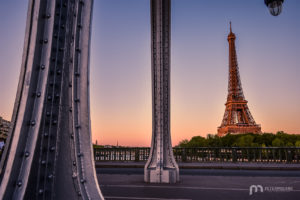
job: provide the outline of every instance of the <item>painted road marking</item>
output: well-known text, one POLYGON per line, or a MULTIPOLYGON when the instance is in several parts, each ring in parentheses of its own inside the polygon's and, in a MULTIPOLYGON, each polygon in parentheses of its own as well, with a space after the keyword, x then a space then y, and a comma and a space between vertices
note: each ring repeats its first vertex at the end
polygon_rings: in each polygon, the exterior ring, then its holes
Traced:
POLYGON ((126 199, 139 200, 137 199, 144 200, 193 200, 191 199, 178 199, 170 198, 172 199, 168 198, 155 198, 139 197, 126 197, 110 196, 105 196, 105 199, 126 199))

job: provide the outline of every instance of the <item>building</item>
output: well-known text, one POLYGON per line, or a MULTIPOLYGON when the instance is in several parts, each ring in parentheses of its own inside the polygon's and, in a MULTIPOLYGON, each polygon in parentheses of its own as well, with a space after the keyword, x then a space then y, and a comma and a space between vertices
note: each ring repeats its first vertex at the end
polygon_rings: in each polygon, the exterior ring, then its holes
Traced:
POLYGON ((228 36, 229 50, 229 73, 228 88, 228 92, 227 101, 225 105, 226 106, 224 116, 220 127, 218 127, 218 136, 223 136, 229 133, 237 134, 238 133, 261 133, 261 127, 257 124, 251 114, 249 109, 247 105, 248 101, 246 101, 244 96, 240 78, 238 65, 237 62, 237 58, 235 46, 235 41, 236 37, 231 28, 231 21, 230 23, 230 32, 228 36))
POLYGON ((6 139, 7 138, 10 126, 10 122, 6 120, 4 120, 1 116, 0 118, 0 149, 1 149, 4 143, 4 142, 6 139))

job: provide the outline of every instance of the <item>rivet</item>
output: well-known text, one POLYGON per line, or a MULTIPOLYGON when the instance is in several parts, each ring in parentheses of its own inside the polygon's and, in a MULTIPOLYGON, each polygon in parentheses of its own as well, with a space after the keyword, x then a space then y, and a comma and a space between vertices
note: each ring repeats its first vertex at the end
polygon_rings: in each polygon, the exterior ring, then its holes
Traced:
POLYGON ((35 126, 35 121, 31 121, 31 126, 35 126))
POLYGON ((51 175, 50 173, 48 176, 49 179, 52 179, 53 177, 52 173, 51 175))
POLYGON ((53 125, 56 125, 57 124, 57 120, 54 120, 53 123, 53 125))
POLYGON ((75 72, 75 76, 78 76, 76 77, 80 76, 80 73, 79 72, 75 72))
POLYGON ((58 98, 60 96, 59 93, 56 93, 55 97, 58 98))
POLYGON ((55 149, 55 147, 53 146, 49 149, 52 151, 56 150, 55 149))
POLYGON ((42 96, 41 95, 41 92, 39 92, 35 95, 38 97, 42 96))
POLYGON ((78 175, 74 172, 73 171, 72 178, 76 178, 77 176, 78 175))
POLYGON ((53 99, 52 98, 49 94, 48 99, 49 100, 53 99))
POLYGON ((76 166, 76 162, 74 160, 73 162, 73 166, 76 166))
POLYGON ((21 187, 22 185, 22 181, 20 179, 17 184, 18 187, 21 187))
POLYGON ((48 43, 48 40, 46 39, 44 39, 44 43, 48 43))
POLYGON ((81 179, 81 183, 85 183, 86 182, 85 179, 81 179))
POLYGON ((78 157, 81 157, 83 155, 80 153, 78 153, 78 157))
POLYGON ((44 134, 45 137, 48 137, 49 135, 46 131, 44 134))
POLYGON ((70 106, 69 111, 72 112, 72 107, 71 108, 70 106))
POLYGON ((25 157, 29 157, 30 153, 29 152, 25 152, 25 157))
POLYGON ((71 134, 71 138, 74 138, 74 134, 72 132, 71 134))
POLYGON ((43 63, 41 66, 42 71, 43 70, 45 69, 45 65, 43 63))
POLYGON ((61 70, 57 70, 57 75, 60 75, 61 74, 61 70))
POLYGON ((46 163, 45 159, 44 161, 43 159, 41 162, 42 165, 45 165, 46 163))
POLYGON ((50 112, 48 110, 46 113, 47 116, 50 116, 50 112))
POLYGON ((46 16, 46 18, 50 18, 52 16, 48 13, 46 16))
POLYGON ((43 194, 43 189, 39 189, 39 194, 43 194))

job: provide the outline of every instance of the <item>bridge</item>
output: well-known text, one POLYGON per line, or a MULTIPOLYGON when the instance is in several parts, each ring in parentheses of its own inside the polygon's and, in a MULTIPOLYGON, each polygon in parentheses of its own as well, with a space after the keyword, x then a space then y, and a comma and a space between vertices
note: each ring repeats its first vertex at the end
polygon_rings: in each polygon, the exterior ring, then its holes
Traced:
MULTIPOLYGON (((152 86, 153 131, 151 148, 141 149, 97 149, 93 150, 91 142, 90 119, 89 70, 90 37, 93 0, 29 0, 22 63, 12 119, 12 125, 0 163, 0 199, 105 199, 165 199, 189 199, 210 198, 208 191, 218 191, 216 198, 221 197, 231 191, 246 193, 248 192, 247 180, 233 179, 234 171, 228 173, 227 181, 222 182, 217 178, 202 176, 205 171, 189 171, 181 170, 183 177, 179 178, 179 168, 177 162, 200 161, 237 162, 241 161, 270 162, 288 162, 290 167, 299 162, 299 152, 298 148, 290 149, 228 149, 224 148, 206 149, 173 149, 171 144, 170 127, 170 50, 171 0, 151 0, 151 32, 152 86), (112 160, 127 161, 132 161, 133 158, 136 162, 143 161, 142 168, 138 167, 134 171, 129 167, 125 170, 118 170, 117 176, 110 175, 116 173, 114 169, 103 170, 99 163, 112 160), (243 186, 237 188, 234 184, 239 181, 243 186), (149 194, 140 196, 143 192, 149 194)), ((278 183, 285 181, 291 183, 293 198, 299 189, 295 188, 299 179, 276 179, 278 183)), ((258 188, 257 184, 264 184, 264 180, 260 179, 252 183, 258 188)))

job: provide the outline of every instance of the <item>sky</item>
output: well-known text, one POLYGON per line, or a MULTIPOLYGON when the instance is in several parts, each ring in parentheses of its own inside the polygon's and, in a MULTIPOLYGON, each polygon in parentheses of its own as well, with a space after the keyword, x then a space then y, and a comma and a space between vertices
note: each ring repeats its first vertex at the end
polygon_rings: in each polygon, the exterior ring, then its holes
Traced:
MULTIPOLYGON (((237 56, 243 90, 251 112, 256 122, 261 125, 263 132, 271 132, 284 131, 290 133, 300 134, 300 23, 300 0, 288 0, 284 2, 282 14, 276 17, 270 15, 262 0, 241 1, 237 0, 172 0, 171 53, 171 126, 172 144, 176 145, 182 140, 198 135, 205 137, 208 133, 215 134, 224 114, 227 94, 228 76, 228 47, 227 36, 229 32, 229 21, 232 21, 232 29, 236 36, 236 44, 237 56)), ((150 13, 150 0, 94 0, 94 5, 92 27, 90 66, 91 70, 91 120, 93 140, 101 144, 132 146, 150 146, 152 133, 151 84, 150 13)), ((20 70, 24 39, 26 14, 28 1, 12 0, 8 1, 0 0, 0 115, 6 119, 11 118, 20 70)))

